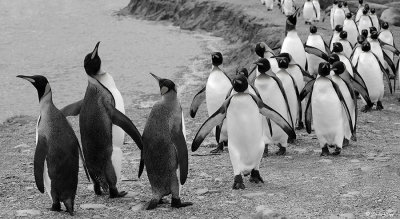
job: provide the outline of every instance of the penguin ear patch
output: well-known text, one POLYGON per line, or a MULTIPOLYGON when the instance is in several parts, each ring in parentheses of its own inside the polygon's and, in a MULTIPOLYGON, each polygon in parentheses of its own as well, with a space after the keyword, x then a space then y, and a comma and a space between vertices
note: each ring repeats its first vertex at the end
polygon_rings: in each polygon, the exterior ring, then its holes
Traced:
POLYGON ((160 89, 161 95, 163 95, 169 91, 169 88, 164 86, 160 89))

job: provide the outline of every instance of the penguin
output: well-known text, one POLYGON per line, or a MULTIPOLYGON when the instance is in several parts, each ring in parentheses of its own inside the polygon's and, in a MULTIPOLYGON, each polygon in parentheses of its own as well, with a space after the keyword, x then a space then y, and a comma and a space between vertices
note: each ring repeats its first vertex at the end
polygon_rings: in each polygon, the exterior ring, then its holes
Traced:
MULTIPOLYGON (((294 127, 292 116, 285 89, 281 81, 275 74, 270 71, 270 65, 268 59, 262 58, 256 62, 260 75, 256 78, 254 82, 254 86, 259 93, 262 101, 276 111, 280 113, 285 120, 289 122, 292 128, 294 127)), ((267 139, 267 144, 276 144, 279 148, 278 152, 275 153, 278 155, 283 155, 286 153, 286 149, 288 141, 288 135, 276 124, 270 121, 263 118, 264 132, 267 139)), ((265 151, 266 155, 268 154, 268 151, 265 151)), ((287 61, 285 65, 288 65, 287 61)))
POLYGON ((336 0, 334 0, 332 7, 330 11, 330 19, 331 29, 334 30, 334 28, 337 26, 335 25, 334 24, 334 17, 336 9, 338 9, 338 3, 340 3, 336 0))
POLYGON ((188 173, 188 152, 185 137, 183 131, 182 109, 177 96, 177 91, 175 83, 168 79, 164 79, 150 73, 157 81, 159 85, 162 99, 154 104, 149 115, 142 135, 143 143, 143 148, 141 156, 141 162, 139 170, 139 178, 145 165, 148 177, 150 182, 153 195, 151 200, 147 208, 149 210, 156 208, 162 197, 172 194, 171 207, 180 208, 194 204, 190 202, 181 202, 180 195, 180 188, 186 181, 188 173))
POLYGON ((101 61, 97 51, 99 42, 93 51, 85 56, 84 62, 84 66, 88 79, 88 84, 84 98, 81 100, 65 107, 61 110, 65 116, 74 116, 79 115, 79 122, 83 152, 86 159, 90 177, 94 184, 94 192, 98 195, 102 194, 101 188, 105 191, 109 191, 109 198, 116 198, 125 196, 128 193, 124 191, 119 192, 117 188, 118 175, 120 171, 121 153, 113 144, 113 132, 112 125, 116 125, 122 128, 135 142, 141 150, 143 145, 140 133, 130 119, 116 108, 116 102, 112 93, 107 87, 98 81, 94 76, 100 71, 101 61))
POLYGON ((351 13, 347 13, 346 15, 346 19, 344 21, 343 26, 343 30, 347 32, 348 36, 347 38, 348 40, 351 44, 354 47, 357 42, 357 37, 359 34, 359 32, 357 26, 355 22, 352 18, 352 14, 351 13))
POLYGON ((346 57, 350 57, 352 53, 353 47, 352 49, 352 44, 348 41, 347 37, 347 33, 346 31, 342 31, 339 35, 340 38, 338 42, 339 43, 342 45, 343 49, 343 53, 346 57))
POLYGON ((305 21, 305 24, 311 24, 312 21, 316 20, 318 15, 317 14, 317 10, 311 1, 312 0, 306 0, 303 6, 303 17, 305 21))
MULTIPOLYGON (((395 47, 394 39, 393 36, 392 32, 388 29, 389 27, 389 26, 388 22, 383 22, 382 25, 381 32, 380 32, 378 37, 381 42, 385 43, 394 47, 395 47)), ((392 62, 394 61, 394 54, 391 50, 383 48, 383 52, 387 55, 392 62)))
POLYGON ((362 15, 363 14, 364 6, 365 8, 364 2, 363 0, 359 0, 359 4, 357 12, 355 17, 355 21, 358 21, 362 15))
MULTIPOLYGON (((306 44, 306 46, 313 47, 317 48, 325 53, 329 53, 329 48, 326 44, 322 37, 317 32, 317 27, 315 26, 311 26, 310 29, 310 34, 307 39, 306 44)), ((312 54, 306 53, 307 61, 309 64, 308 72, 313 76, 316 77, 318 74, 318 67, 319 63, 323 61, 323 59, 312 54)))
POLYGON ((319 22, 321 17, 321 7, 319 1, 320 0, 312 0, 312 2, 314 9, 315 10, 317 15, 314 21, 319 22))
POLYGON ((260 0, 262 5, 265 5, 265 0, 260 0))
MULTIPOLYGON (((219 66, 223 63, 223 57, 220 52, 216 52, 211 55, 212 57, 212 63, 213 67, 209 76, 206 84, 194 97, 191 104, 190 109, 190 117, 194 118, 201 103, 206 100, 208 115, 211 116, 221 105, 224 101, 228 93, 232 87, 231 81, 227 75, 223 72, 219 66)), ((221 125, 223 127, 217 126, 215 132, 216 140, 218 145, 216 149, 213 150, 209 153, 219 153, 223 151, 223 146, 228 143, 225 141, 220 141, 220 137, 226 139, 226 133, 225 129, 226 125, 221 125), (216 133, 221 133, 222 136, 216 133)))
POLYGON ((46 77, 39 75, 30 76, 18 75, 17 77, 24 79, 32 83, 37 90, 40 104, 40 114, 37 122, 36 131, 36 148, 34 158, 34 175, 37 188, 42 194, 46 190, 49 196, 52 200, 52 204, 51 211, 61 211, 61 206, 60 202, 63 202, 70 215, 74 215, 74 202, 78 183, 79 161, 79 156, 81 155, 83 165, 86 171, 85 161, 77 138, 74 131, 65 117, 57 107, 53 104, 51 87, 46 77))
POLYGON ((361 45, 366 41, 366 37, 363 35, 359 35, 357 38, 357 44, 354 46, 352 54, 350 58, 353 66, 355 66, 359 56, 361 54, 362 50, 361 45))
MULTIPOLYGON (((349 111, 353 127, 353 134, 350 127, 348 122, 343 122, 344 133, 344 137, 342 145, 344 147, 349 145, 349 140, 351 139, 356 142, 356 133, 357 107, 357 99, 355 94, 354 89, 350 80, 346 80, 346 77, 340 77, 346 69, 346 67, 343 62, 339 61, 331 63, 334 74, 331 77, 332 81, 337 84, 342 94, 349 111)), ((346 113, 342 110, 343 115, 341 116, 346 119, 346 113)))
POLYGON ((273 5, 274 1, 272 0, 264 0, 264 3, 267 9, 267 11, 269 11, 273 10, 273 5))
POLYGON ((286 37, 285 37, 281 47, 281 53, 289 53, 293 58, 295 63, 300 64, 298 65, 302 67, 301 68, 306 70, 307 63, 305 50, 302 42, 298 35, 296 30, 297 16, 299 9, 297 9, 295 13, 287 18, 286 23, 286 37))
POLYGON ((233 79, 233 88, 237 93, 229 97, 216 112, 203 123, 196 134, 191 147, 193 152, 197 150, 207 135, 215 126, 220 124, 226 118, 228 126, 228 143, 229 154, 235 176, 234 179, 233 189, 245 189, 242 175, 250 175, 250 182, 258 183, 263 181, 259 171, 260 162, 264 151, 263 126, 260 113, 278 125, 288 134, 289 138, 295 138, 295 132, 288 122, 277 112, 267 105, 258 97, 249 93, 244 93, 248 88, 248 83, 246 78, 242 75, 236 75, 233 79))
POLYGON ((359 19, 360 20, 356 20, 356 21, 360 35, 362 30, 367 29, 367 30, 372 26, 373 26, 371 18, 369 17, 367 8, 364 8, 363 13, 359 19))
POLYGON ((322 149, 321 156, 326 156, 331 155, 338 156, 341 152, 344 136, 344 122, 348 122, 353 134, 353 126, 348 108, 342 94, 337 84, 330 79, 329 77, 331 69, 329 63, 324 62, 319 64, 319 77, 309 82, 301 93, 301 98, 306 97, 309 93, 309 98, 306 109, 306 124, 307 132, 311 134, 311 121, 312 121, 314 129, 322 149), (334 148, 334 153, 329 152, 329 147, 334 148), (343 116, 343 110, 345 111, 346 117, 343 116))
MULTIPOLYGON (((384 95, 383 74, 385 74, 389 79, 389 74, 383 66, 379 59, 371 50, 371 46, 369 42, 364 42, 361 47, 362 51, 356 60, 355 64, 357 71, 361 76, 365 82, 369 92, 371 101, 374 104, 376 104, 376 110, 382 110, 383 106, 381 101, 384 95)), ((371 105, 367 105, 362 108, 363 113, 369 111, 372 107, 371 105)), ((390 92, 392 92, 392 86, 388 78, 388 82, 390 92)))
MULTIPOLYGON (((379 60, 385 67, 386 69, 387 64, 385 63, 384 54, 380 43, 378 39, 379 35, 380 34, 376 31, 372 31, 371 34, 369 42, 371 46, 371 50, 379 59, 379 60)), ((393 66, 393 63, 392 64, 393 66)))
POLYGON ((329 46, 330 52, 333 48, 333 43, 338 42, 340 39, 340 34, 343 30, 343 26, 341 25, 337 25, 335 28, 335 29, 329 43, 329 46))
MULTIPOLYGON (((278 70, 278 65, 275 59, 270 57, 275 55, 274 51, 267 45, 263 42, 260 42, 256 44, 255 48, 255 52, 258 57, 258 59, 265 58, 270 62, 270 65, 273 72, 276 72, 273 70, 278 70)), ((247 77, 250 84, 254 84, 254 81, 257 76, 259 76, 260 72, 259 74, 257 66, 256 64, 250 72, 248 77, 247 77), (257 73, 253 74, 254 70, 257 73)))
POLYGON ((343 9, 345 13, 346 14, 350 13, 350 10, 349 10, 347 1, 343 1, 343 9))
POLYGON ((345 11, 343 10, 343 6, 341 2, 339 2, 337 7, 334 11, 333 18, 332 23, 333 21, 333 27, 336 27, 337 25, 341 25, 343 26, 345 18, 345 11))
POLYGON ((295 10, 295 5, 294 0, 282 0, 282 10, 286 17, 287 16, 293 16, 291 15, 295 14, 296 8, 295 10))
POLYGON ((395 52, 396 56, 400 54, 398 50, 394 47, 379 40, 379 33, 376 31, 372 31, 371 36, 370 45, 371 43, 371 50, 379 59, 385 68, 389 70, 389 76, 390 80, 395 78, 396 67, 393 62, 391 58, 385 53, 383 49, 385 48, 392 52, 395 52))
POLYGON ((371 8, 370 11, 370 15, 369 15, 372 22, 372 25, 376 28, 379 33, 380 29, 380 23, 378 17, 377 17, 375 8, 371 8))

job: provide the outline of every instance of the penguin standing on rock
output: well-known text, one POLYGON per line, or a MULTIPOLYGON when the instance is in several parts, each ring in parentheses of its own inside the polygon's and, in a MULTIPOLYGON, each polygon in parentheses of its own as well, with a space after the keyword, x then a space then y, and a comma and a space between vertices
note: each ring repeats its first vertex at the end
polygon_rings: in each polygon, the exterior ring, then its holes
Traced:
POLYGON ((74 201, 76 193, 78 181, 79 163, 79 154, 81 155, 84 167, 86 172, 85 159, 84 161, 78 140, 72 128, 65 117, 54 105, 52 99, 52 92, 47 79, 42 75, 28 76, 18 75, 17 77, 24 79, 30 82, 34 85, 38 92, 40 107, 40 115, 37 122, 36 133, 36 149, 34 157, 34 171, 35 181, 38 189, 42 194, 46 190, 53 203, 50 211, 61 211, 61 207, 60 202, 63 202, 70 215, 74 215, 74 201))
POLYGON ((208 134, 215 126, 220 124, 226 118, 228 127, 227 128, 229 145, 228 143, 229 154, 235 175, 234 180, 233 189, 244 189, 244 187, 242 175, 250 175, 250 181, 255 183, 264 182, 259 172, 259 166, 263 155, 264 149, 263 124, 260 113, 267 118, 274 122, 282 128, 290 138, 295 138, 295 134, 294 130, 288 122, 277 112, 268 106, 258 97, 247 92, 248 88, 248 83, 246 77, 242 75, 236 75, 233 81, 233 88, 237 93, 227 98, 219 109, 210 117, 204 122, 196 134, 192 144, 192 151, 196 151, 208 134))
POLYGON ((182 108, 177 97, 177 91, 174 82, 168 79, 163 79, 153 74, 150 74, 157 80, 159 84, 162 99, 153 106, 146 123, 143 133, 143 152, 142 150, 139 172, 139 178, 145 165, 152 190, 153 196, 146 210, 154 209, 163 197, 172 193, 171 207, 179 208, 192 205, 192 202, 181 202, 180 197, 180 187, 186 182, 188 171, 188 154, 186 142, 183 132, 182 108))
POLYGON ((119 126, 134 140, 139 149, 142 149, 142 141, 140 133, 130 119, 117 109, 116 102, 112 92, 104 85, 97 80, 96 76, 101 69, 101 60, 97 54, 99 42, 91 53, 87 54, 84 60, 84 67, 88 77, 88 84, 84 99, 65 107, 61 110, 65 116, 72 116, 79 115, 79 123, 83 150, 86 160, 90 176, 94 184, 94 190, 97 195, 102 195, 101 187, 105 191, 109 191, 109 198, 116 198, 125 196, 127 192, 119 192, 116 186, 121 169, 122 157, 122 153, 120 149, 114 146, 113 139, 113 125, 119 126))

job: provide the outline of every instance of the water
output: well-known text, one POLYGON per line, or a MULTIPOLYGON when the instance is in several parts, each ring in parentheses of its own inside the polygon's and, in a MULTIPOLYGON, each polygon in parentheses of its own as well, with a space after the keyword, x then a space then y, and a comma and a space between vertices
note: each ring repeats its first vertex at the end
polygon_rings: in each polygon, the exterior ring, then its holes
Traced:
POLYGON ((42 74, 48 78, 53 92, 53 100, 56 106, 60 108, 72 102, 83 98, 87 83, 87 77, 84 71, 83 62, 84 56, 93 50, 96 43, 100 40, 99 54, 102 60, 102 69, 113 75, 115 81, 125 100, 126 107, 139 106, 147 107, 152 105, 146 96, 159 94, 159 88, 156 82, 148 73, 152 72, 159 76, 172 79, 183 89, 191 76, 195 77, 204 60, 209 59, 210 46, 217 43, 220 39, 204 35, 183 31, 176 27, 145 21, 137 20, 131 17, 120 17, 112 14, 129 4, 129 0, 60 0, 56 1, 40 0, 0 0, 0 70, 1 81, 0 122, 11 116, 18 115, 38 115, 39 107, 36 89, 27 81, 14 77, 19 74, 28 75, 42 74))

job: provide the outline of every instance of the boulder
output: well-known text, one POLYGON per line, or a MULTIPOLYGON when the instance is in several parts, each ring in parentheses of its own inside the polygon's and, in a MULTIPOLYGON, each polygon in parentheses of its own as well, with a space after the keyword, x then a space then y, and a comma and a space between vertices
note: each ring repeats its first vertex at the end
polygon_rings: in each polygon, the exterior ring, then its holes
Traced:
POLYGON ((388 22, 388 23, 396 26, 400 26, 400 9, 393 8, 389 8, 385 10, 384 10, 380 18, 382 20, 388 22))

